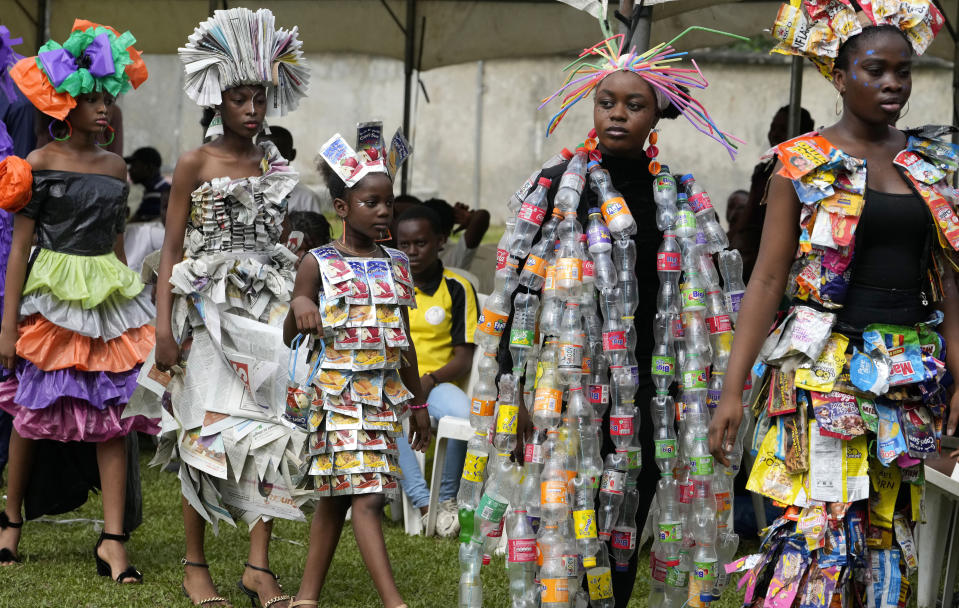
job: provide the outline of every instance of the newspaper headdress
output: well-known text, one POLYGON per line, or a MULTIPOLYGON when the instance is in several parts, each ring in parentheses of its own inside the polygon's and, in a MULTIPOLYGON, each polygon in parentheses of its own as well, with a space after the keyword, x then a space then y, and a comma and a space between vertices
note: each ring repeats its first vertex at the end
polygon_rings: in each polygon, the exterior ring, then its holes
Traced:
POLYGON ((76 96, 96 91, 104 91, 115 97, 141 85, 149 76, 139 51, 132 47, 136 40, 129 31, 121 34, 113 28, 77 18, 69 36, 62 45, 53 40, 47 41, 40 49, 37 56, 20 59, 10 71, 10 75, 22 92, 37 109, 54 118, 63 120, 77 104, 76 96))
POLYGON ((186 46, 178 49, 179 56, 185 67, 186 74, 185 91, 190 98, 203 107, 218 106, 222 101, 222 91, 241 85, 263 85, 267 90, 268 115, 283 115, 296 108, 300 98, 305 96, 310 73, 302 53, 297 26, 290 30, 274 28, 275 16, 267 9, 234 8, 215 11, 213 16, 198 25, 188 39, 186 46))
MULTIPOLYGON (((862 32, 861 21, 849 0, 791 0, 781 6, 774 23, 773 33, 779 42, 772 52, 783 54, 805 56, 816 64, 823 76, 831 81, 834 63, 840 46, 849 38, 862 32)), ((901 30, 910 42, 917 55, 923 54, 944 24, 944 18, 938 9, 928 0, 857 0, 864 20, 875 25, 891 25, 901 30)))
POLYGON ((381 122, 366 122, 357 124, 356 152, 338 132, 320 147, 319 155, 344 182, 347 187, 353 187, 364 177, 372 173, 384 173, 393 181, 402 165, 412 152, 411 146, 402 133, 402 128, 398 128, 393 136, 388 150, 384 150, 381 122))
POLYGON ((689 89, 706 89, 708 83, 694 60, 690 59, 692 67, 680 67, 673 65, 685 57, 688 53, 676 51, 672 44, 690 31, 699 30, 746 40, 742 37, 704 27, 691 27, 668 42, 659 44, 641 53, 634 48, 626 49, 628 37, 622 34, 610 36, 608 24, 601 22, 601 26, 607 38, 582 52, 579 58, 564 68, 568 74, 563 86, 541 103, 540 109, 557 97, 563 96, 560 110, 552 116, 547 127, 547 136, 553 132, 572 106, 589 95, 610 74, 620 71, 628 71, 637 74, 651 86, 656 97, 658 108, 663 110, 671 104, 698 130, 723 145, 734 158, 738 143, 744 142, 718 128, 703 105, 689 94, 689 89))

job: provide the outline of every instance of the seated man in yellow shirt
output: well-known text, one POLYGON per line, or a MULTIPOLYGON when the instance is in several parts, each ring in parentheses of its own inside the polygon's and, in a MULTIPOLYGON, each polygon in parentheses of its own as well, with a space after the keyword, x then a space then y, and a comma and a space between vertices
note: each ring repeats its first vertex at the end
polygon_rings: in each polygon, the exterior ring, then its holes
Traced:
MULTIPOLYGON (((446 241, 439 216, 432 209, 416 204, 404 211, 397 221, 396 240, 398 248, 408 255, 414 281, 417 306, 409 311, 410 334, 416 349, 422 386, 428 394, 428 409, 431 416, 438 419, 447 416, 469 418, 470 400, 464 391, 469 378, 475 347, 472 341, 478 318, 476 294, 473 287, 465 278, 443 267, 438 255, 446 241)), ((466 452, 466 443, 462 441, 449 441, 439 496, 440 502, 435 531, 441 536, 453 536, 459 532, 456 498, 466 452)), ((425 518, 429 502, 429 489, 412 451, 406 442, 398 441, 399 463, 403 473, 401 484, 404 491, 425 518)))

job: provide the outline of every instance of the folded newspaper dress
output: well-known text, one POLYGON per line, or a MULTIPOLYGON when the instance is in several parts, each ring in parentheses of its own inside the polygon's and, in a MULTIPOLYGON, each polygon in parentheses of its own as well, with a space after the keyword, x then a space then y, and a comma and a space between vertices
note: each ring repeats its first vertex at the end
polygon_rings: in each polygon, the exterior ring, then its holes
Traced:
MULTIPOLYGON (((287 349, 282 342, 281 328, 293 286, 293 254, 278 243, 286 210, 286 197, 298 180, 271 142, 265 142, 262 175, 241 179, 217 178, 194 190, 184 241, 185 259, 174 266, 170 280, 173 288, 172 329, 187 354, 183 373, 175 374, 166 387, 170 399, 165 405, 160 447, 155 463, 178 458, 182 463, 179 473, 183 495, 215 527, 220 519, 234 525, 237 518, 252 526, 261 518, 304 519, 292 492, 306 463, 296 457, 305 450, 306 433, 283 421, 287 349)), ((143 373, 140 384, 149 385, 149 374, 143 373)))
POLYGON ((319 297, 325 345, 318 373, 314 379, 315 393, 306 423, 309 434, 310 467, 305 482, 315 497, 376 493, 398 495, 396 441, 402 439, 402 420, 408 413, 408 402, 412 397, 399 375, 404 350, 411 345, 402 312, 403 306, 416 306, 408 258, 402 252, 384 247, 389 258, 345 258, 331 245, 311 250, 319 265, 323 285, 319 297))
POLYGON ((36 221, 37 248, 26 279, 21 302, 16 380, 10 379, 2 391, 8 393, 17 388, 12 400, 0 399, 0 406, 14 417, 14 425, 22 436, 34 439, 99 442, 125 435, 134 430, 157 434, 157 421, 143 416, 121 416, 135 388, 137 373, 154 345, 154 329, 149 323, 149 296, 138 276, 115 257, 112 246, 125 225, 127 182, 110 176, 46 170, 33 172, 32 199, 19 213, 36 221))

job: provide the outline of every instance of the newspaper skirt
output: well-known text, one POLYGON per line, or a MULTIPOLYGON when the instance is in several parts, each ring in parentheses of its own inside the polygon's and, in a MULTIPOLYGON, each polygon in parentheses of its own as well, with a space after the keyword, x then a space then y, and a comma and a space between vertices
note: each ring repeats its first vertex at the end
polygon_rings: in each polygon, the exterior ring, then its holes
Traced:
POLYGON ((768 582, 767 601, 774 596, 776 606, 827 606, 839 600, 844 605, 904 605, 909 593, 909 577, 916 571, 918 558, 913 534, 914 524, 922 519, 923 458, 936 456, 948 399, 939 382, 944 370, 943 338, 931 328, 942 317, 914 326, 872 324, 859 334, 838 329, 833 314, 797 306, 767 340, 755 370, 760 378, 754 406, 759 414, 752 449, 758 453, 746 488, 772 499, 786 511, 764 531, 759 554, 744 557, 726 567, 727 572, 744 571, 745 606, 761 600, 764 581, 768 582))
MULTIPOLYGON (((286 350, 281 331, 293 282, 292 254, 281 246, 268 253, 218 253, 185 260, 174 267, 171 278, 174 293, 173 328, 184 350, 183 371, 174 374, 167 385, 163 406, 164 417, 156 463, 162 464, 179 458, 181 489, 190 504, 216 529, 220 519, 234 525, 237 518, 252 527, 259 519, 280 518, 305 521, 300 505, 306 500, 295 491, 307 466, 305 459, 306 431, 284 421, 286 350)), ((150 385, 148 374, 141 374, 141 384, 150 385)))
POLYGON ((25 283, 21 302, 16 377, 5 381, 0 392, 13 397, 0 399, 0 407, 13 416, 15 428, 21 436, 32 439, 49 439, 58 441, 101 442, 124 436, 133 431, 157 434, 157 417, 124 416, 124 410, 136 386, 137 374, 154 345, 154 329, 149 323, 151 319, 149 295, 135 273, 120 262, 113 253, 95 256, 82 256, 40 249, 25 283))

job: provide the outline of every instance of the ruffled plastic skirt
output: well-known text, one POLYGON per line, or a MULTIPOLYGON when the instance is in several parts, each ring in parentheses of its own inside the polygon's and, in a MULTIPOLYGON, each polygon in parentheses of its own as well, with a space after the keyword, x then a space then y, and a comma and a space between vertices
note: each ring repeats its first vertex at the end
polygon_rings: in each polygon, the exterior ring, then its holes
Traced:
POLYGON ((33 263, 24 288, 17 353, 20 358, 16 371, 16 379, 0 383, 0 408, 14 416, 14 426, 21 436, 32 439, 50 439, 58 441, 102 442, 137 431, 155 434, 159 431, 158 420, 142 416, 123 417, 123 410, 134 390, 139 369, 155 343, 154 328, 148 324, 142 284, 136 273, 125 266, 112 254, 97 256, 79 256, 41 249, 33 263))

